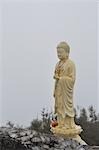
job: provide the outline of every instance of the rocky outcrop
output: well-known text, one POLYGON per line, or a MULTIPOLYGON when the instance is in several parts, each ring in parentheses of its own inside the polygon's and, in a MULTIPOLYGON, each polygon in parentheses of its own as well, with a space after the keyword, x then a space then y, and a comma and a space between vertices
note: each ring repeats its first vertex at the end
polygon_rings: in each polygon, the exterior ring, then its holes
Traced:
POLYGON ((99 147, 93 147, 80 145, 80 144, 73 140, 60 138, 55 136, 51 134, 39 133, 36 131, 31 130, 27 129, 9 128, 5 127, 1 127, 0 130, 0 150, 94 150, 99 150, 99 147))

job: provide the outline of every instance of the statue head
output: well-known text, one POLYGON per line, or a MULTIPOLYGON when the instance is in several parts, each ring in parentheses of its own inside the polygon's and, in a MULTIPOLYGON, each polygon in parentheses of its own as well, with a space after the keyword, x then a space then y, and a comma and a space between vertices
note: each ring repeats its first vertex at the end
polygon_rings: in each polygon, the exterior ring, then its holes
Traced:
POLYGON ((67 59, 69 57, 70 49, 69 45, 65 42, 63 41, 64 42, 60 42, 57 47, 57 53, 58 57, 60 60, 65 59, 67 59))

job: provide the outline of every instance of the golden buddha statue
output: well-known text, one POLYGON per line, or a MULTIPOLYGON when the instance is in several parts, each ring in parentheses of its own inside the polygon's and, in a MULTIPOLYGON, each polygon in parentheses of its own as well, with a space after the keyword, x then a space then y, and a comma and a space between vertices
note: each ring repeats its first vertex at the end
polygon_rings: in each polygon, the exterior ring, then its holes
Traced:
POLYGON ((85 144, 85 142, 80 138, 79 134, 81 133, 82 129, 81 127, 75 124, 74 120, 75 112, 74 114, 73 96, 74 85, 76 76, 76 72, 75 65, 72 60, 69 59, 70 48, 68 44, 65 42, 60 42, 58 46, 57 47, 57 55, 59 59, 59 62, 56 64, 54 76, 55 82, 54 96, 55 100, 55 105, 54 112, 57 116, 57 120, 58 124, 56 127, 51 127, 51 131, 56 135, 59 135, 68 138, 72 138, 78 141, 83 144, 85 144))

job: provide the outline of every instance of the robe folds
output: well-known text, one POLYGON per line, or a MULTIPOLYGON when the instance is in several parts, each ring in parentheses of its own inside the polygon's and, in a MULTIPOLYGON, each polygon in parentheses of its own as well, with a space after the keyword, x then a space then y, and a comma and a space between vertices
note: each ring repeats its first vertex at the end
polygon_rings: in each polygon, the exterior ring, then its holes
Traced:
POLYGON ((76 73, 75 65, 69 58, 60 66, 59 64, 60 62, 57 63, 55 69, 55 75, 53 76, 57 76, 57 75, 61 78, 58 80, 57 78, 55 81, 55 88, 54 92, 55 100, 55 113, 57 113, 57 114, 62 116, 62 118, 65 118, 66 116, 70 117, 74 117, 75 113, 74 115, 73 99, 73 90, 75 81, 76 73))

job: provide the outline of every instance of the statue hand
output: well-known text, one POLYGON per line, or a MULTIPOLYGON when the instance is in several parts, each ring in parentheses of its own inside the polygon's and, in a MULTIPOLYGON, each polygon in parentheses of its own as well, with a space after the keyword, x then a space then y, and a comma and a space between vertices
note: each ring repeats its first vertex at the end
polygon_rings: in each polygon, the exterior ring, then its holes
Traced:
POLYGON ((59 79, 61 78, 57 75, 54 75, 54 79, 60 80, 59 79))

